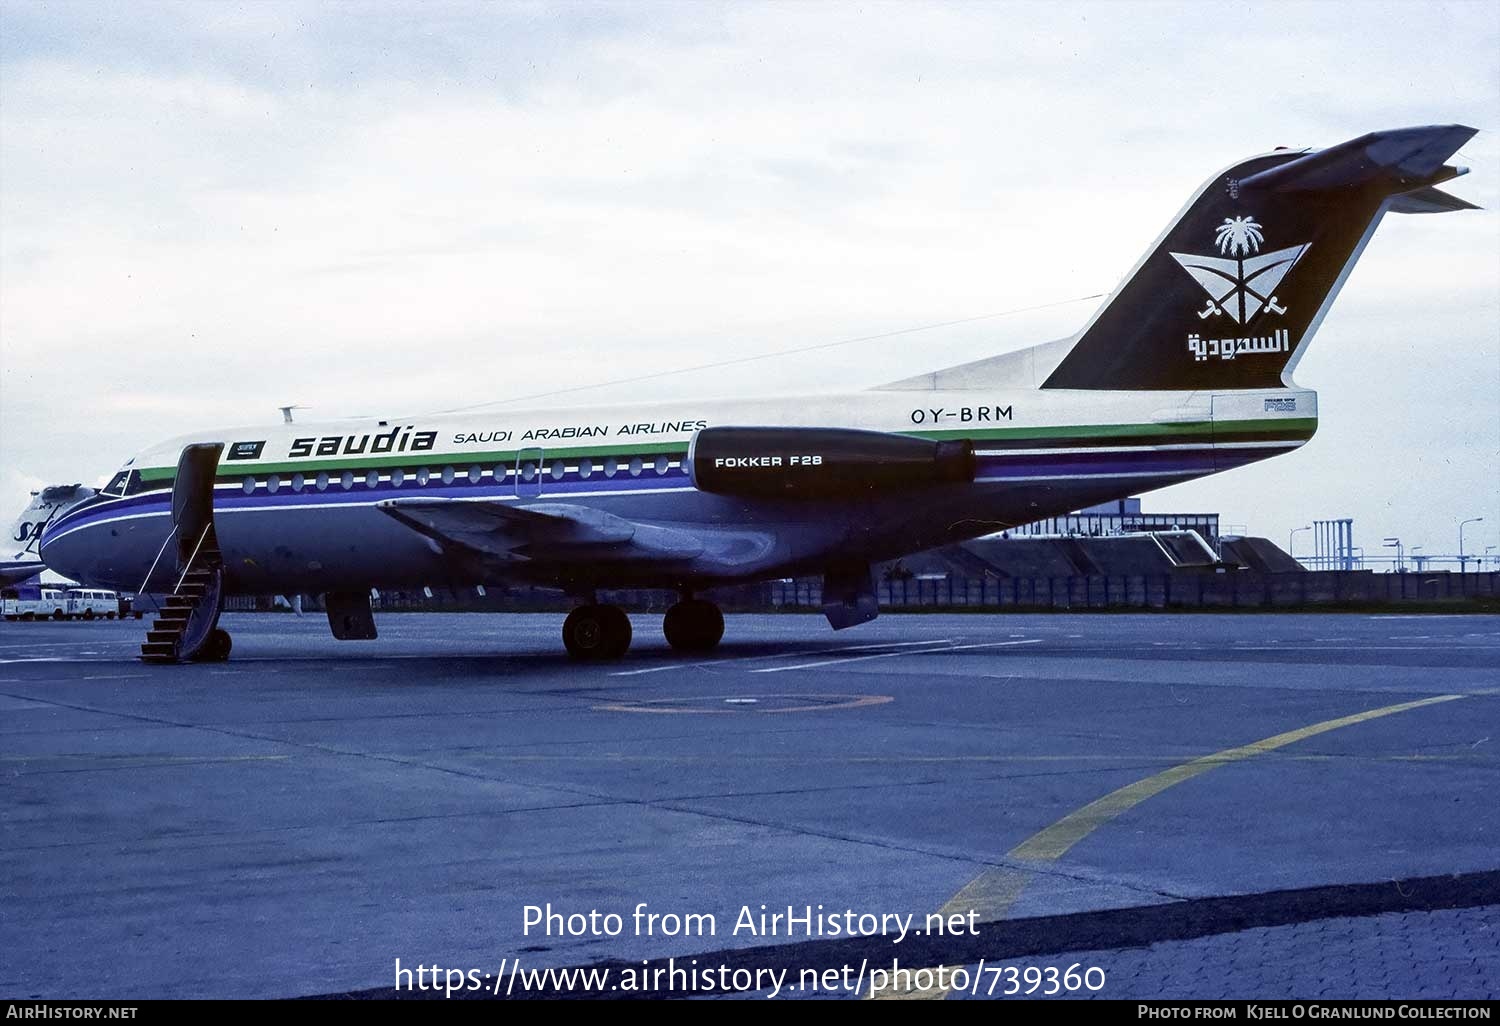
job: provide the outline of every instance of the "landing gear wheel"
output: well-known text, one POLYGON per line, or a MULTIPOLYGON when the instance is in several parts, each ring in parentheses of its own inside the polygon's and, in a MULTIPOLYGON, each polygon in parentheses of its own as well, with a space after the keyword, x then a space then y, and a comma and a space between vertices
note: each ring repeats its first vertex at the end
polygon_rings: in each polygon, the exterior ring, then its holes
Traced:
POLYGON ((608 629, 608 646, 604 657, 608 659, 617 659, 623 656, 631 644, 633 633, 630 621, 626 613, 617 606, 607 605, 601 607, 608 629))
POLYGON ((591 604, 576 608, 568 615, 563 628, 563 640, 569 656, 580 661, 593 661, 619 658, 628 649, 632 634, 630 622, 625 613, 616 606, 591 604))
POLYGON ((722 613, 714 603, 699 599, 689 599, 679 602, 668 609, 663 622, 663 630, 667 640, 673 648, 684 651, 701 652, 712 650, 719 644, 724 632, 724 621, 722 613))
POLYGON ((195 656, 195 661, 206 662, 220 662, 228 660, 232 647, 232 639, 229 633, 221 628, 215 628, 201 651, 195 656))

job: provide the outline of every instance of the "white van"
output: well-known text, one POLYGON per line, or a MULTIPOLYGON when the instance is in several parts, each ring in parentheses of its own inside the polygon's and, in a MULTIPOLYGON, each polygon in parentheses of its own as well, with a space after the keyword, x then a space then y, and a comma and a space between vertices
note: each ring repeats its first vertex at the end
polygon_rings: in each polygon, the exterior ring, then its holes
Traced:
POLYGON ((71 619, 91 620, 96 618, 113 619, 119 614, 120 606, 118 594, 111 590, 82 588, 68 589, 66 600, 66 615, 71 619))
POLYGON ((68 617, 68 602, 65 590, 59 587, 32 584, 6 589, 0 605, 5 619, 12 620, 54 619, 62 620, 68 617))

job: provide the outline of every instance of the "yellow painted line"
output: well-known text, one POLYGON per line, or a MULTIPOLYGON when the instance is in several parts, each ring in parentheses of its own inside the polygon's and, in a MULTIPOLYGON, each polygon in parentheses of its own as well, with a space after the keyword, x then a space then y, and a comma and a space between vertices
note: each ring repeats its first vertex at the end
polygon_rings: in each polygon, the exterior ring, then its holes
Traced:
MULTIPOLYGON (((613 751, 589 751, 574 753, 539 753, 473 752, 468 757, 516 763, 586 763, 595 762, 722 766, 726 764, 747 765, 762 763, 781 765, 849 765, 878 764, 883 766, 964 765, 1034 765, 1103 763, 1108 768, 1128 768, 1136 764, 1172 765, 1181 755, 1109 755, 879 756, 836 756, 723 754, 666 755, 613 751)), ((1500 744, 1484 747, 1470 746, 1471 751, 1442 754, 1400 754, 1353 756, 1312 754, 1290 754, 1283 757, 1284 761, 1315 763, 1356 760, 1363 763, 1490 763, 1500 757, 1500 744)), ((823 704, 812 708, 843 708, 823 704)), ((0 763, 9 757, 0 756, 0 763)))
POLYGON ((1096 829, 1146 800, 1174 786, 1218 767, 1251 758, 1335 730, 1403 712, 1460 699, 1463 695, 1449 694, 1383 707, 1293 730, 1243 746, 1224 750, 1169 769, 1121 788, 1079 809, 1029 838, 1009 852, 1009 857, 1017 860, 1046 862, 1055 861, 1096 829))
MULTIPOLYGON (((1314 724, 1192 760, 1125 786, 1078 809, 1026 839, 1007 853, 1009 859, 1037 864, 1053 863, 1095 830, 1157 794, 1218 767, 1240 762, 1331 731, 1408 711, 1462 699, 1469 695, 1448 694, 1386 706, 1314 724)), ((985 871, 949 899, 939 911, 945 916, 960 912, 976 911, 980 922, 1002 919, 1029 881, 1031 873, 1023 867, 1003 867, 985 871)), ((890 998, 943 997, 947 995, 891 994, 890 998)))

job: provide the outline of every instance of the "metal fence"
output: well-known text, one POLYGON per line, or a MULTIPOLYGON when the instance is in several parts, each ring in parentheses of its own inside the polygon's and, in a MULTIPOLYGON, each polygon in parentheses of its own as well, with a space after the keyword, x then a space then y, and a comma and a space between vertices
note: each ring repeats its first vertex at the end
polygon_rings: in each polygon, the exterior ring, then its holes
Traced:
MULTIPOLYGON (((964 578, 917 579, 880 582, 877 592, 882 609, 963 607, 1049 609, 1163 608, 1236 608, 1359 605, 1410 602, 1456 602, 1500 597, 1500 573, 1376 574, 1368 571, 1264 573, 1240 570, 1217 573, 1142 575, 1099 575, 1035 578, 964 578)), ((821 607, 821 581, 805 579, 771 583, 769 601, 773 607, 821 607)))
MULTIPOLYGON (((957 608, 1039 610, 1205 608, 1236 609, 1359 606, 1429 603, 1500 602, 1500 572, 1458 574, 1453 572, 1379 574, 1369 571, 1345 571, 1268 573, 1242 570, 1223 572, 999 578, 953 577, 880 581, 877 592, 882 610, 957 608)), ((467 610, 486 611, 556 611, 569 609, 574 603, 557 590, 524 586, 488 589, 484 597, 469 589, 381 593, 372 604, 377 611, 467 610)), ((821 578, 803 578, 717 590, 712 596, 725 610, 745 612, 788 609, 820 609, 822 602, 821 578)), ((677 599, 671 592, 636 589, 600 591, 599 599, 639 611, 663 612, 677 599)), ((278 607, 270 596, 236 596, 226 601, 228 611, 271 611, 278 607)), ((322 610, 318 596, 304 596, 303 610, 310 613, 322 610)))

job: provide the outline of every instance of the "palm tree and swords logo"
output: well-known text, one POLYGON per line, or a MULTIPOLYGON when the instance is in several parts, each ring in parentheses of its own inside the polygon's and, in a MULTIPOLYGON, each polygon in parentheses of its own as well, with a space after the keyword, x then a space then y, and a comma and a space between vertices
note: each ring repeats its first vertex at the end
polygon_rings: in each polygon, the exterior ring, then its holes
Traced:
POLYGON ((1262 254, 1263 228, 1251 215, 1225 218, 1216 230, 1215 238, 1221 257, 1174 253, 1169 254, 1208 294, 1208 303, 1197 315, 1201 319, 1227 314, 1238 324, 1247 324, 1264 310, 1280 315, 1287 313, 1274 294, 1277 286, 1311 246, 1310 242, 1262 254))

